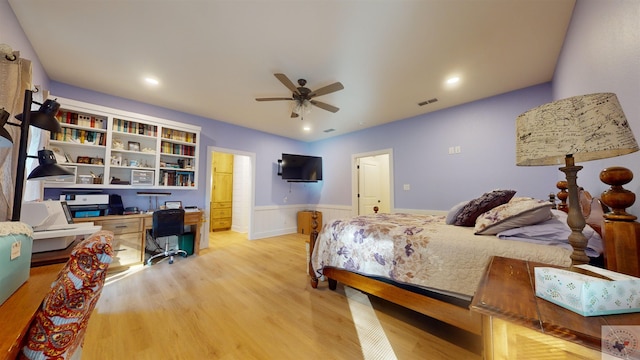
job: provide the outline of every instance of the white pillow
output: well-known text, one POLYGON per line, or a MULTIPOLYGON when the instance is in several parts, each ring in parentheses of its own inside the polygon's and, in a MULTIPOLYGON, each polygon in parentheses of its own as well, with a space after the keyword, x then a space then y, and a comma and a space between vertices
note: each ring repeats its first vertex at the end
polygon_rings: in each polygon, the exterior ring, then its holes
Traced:
MULTIPOLYGON (((563 211, 551 209, 552 218, 543 222, 537 224, 515 228, 503 231, 497 234, 499 238, 503 239, 528 241, 540 243, 559 244, 569 244, 568 240, 571 230, 567 224, 567 214, 563 211)), ((589 225, 585 225, 583 233, 588 240, 587 251, 587 255, 591 257, 596 257, 603 252, 604 247, 602 239, 598 233, 589 225)))
POLYGON ((453 225, 453 224, 461 210, 469 203, 469 200, 467 200, 459 203, 453 206, 448 212, 445 220, 446 224, 453 225))

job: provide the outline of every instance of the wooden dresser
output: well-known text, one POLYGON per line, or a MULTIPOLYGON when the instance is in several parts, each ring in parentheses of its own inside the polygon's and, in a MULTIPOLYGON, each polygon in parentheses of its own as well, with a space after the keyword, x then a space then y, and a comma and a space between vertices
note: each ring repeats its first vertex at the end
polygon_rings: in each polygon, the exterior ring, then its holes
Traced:
POLYGON ((475 295, 471 305, 471 310, 483 314, 483 334, 485 353, 485 359, 601 359, 601 352, 610 354, 611 349, 603 348, 602 336, 606 347, 608 334, 616 330, 616 326, 640 325, 640 313, 586 317, 535 296, 534 266, 550 266, 549 265, 499 257, 493 257, 475 295))

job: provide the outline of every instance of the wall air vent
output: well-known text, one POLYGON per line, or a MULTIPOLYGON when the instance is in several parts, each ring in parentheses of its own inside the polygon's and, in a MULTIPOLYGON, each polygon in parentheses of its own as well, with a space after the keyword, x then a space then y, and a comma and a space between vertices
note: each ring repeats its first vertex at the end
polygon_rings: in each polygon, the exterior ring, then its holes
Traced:
POLYGON ((329 133, 335 131, 335 129, 331 128, 324 130, 325 133, 329 133))
POLYGON ((422 106, 433 103, 438 101, 438 99, 436 98, 431 98, 433 99, 426 100, 419 103, 417 104, 420 106, 422 106))

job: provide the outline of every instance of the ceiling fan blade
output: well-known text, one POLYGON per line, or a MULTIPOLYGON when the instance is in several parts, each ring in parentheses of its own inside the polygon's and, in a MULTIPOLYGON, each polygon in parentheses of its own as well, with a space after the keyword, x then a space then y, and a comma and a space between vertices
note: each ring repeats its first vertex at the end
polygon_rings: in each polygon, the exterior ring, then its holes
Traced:
POLYGON ((310 103, 318 107, 323 109, 334 113, 338 111, 340 109, 337 107, 333 106, 326 103, 314 100, 310 100, 310 103))
POLYGON ((283 84, 290 90, 294 93, 299 95, 300 94, 297 88, 291 80, 285 75, 281 73, 277 73, 273 75, 283 84))
POLYGON ((296 113, 294 112, 293 112, 291 114, 291 118, 296 118, 300 116, 296 113))
POLYGON ((337 82, 318 89, 308 94, 309 98, 317 96, 319 96, 327 94, 344 89, 344 86, 339 82, 337 82))
POLYGON ((272 98, 257 98, 254 100, 259 101, 272 101, 289 100, 295 100, 292 98, 278 97, 274 97, 272 98))

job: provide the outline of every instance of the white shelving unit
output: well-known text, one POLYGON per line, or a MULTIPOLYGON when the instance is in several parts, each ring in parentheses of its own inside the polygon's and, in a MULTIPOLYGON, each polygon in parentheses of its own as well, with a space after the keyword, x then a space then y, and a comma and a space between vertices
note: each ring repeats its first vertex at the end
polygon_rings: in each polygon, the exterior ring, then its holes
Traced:
POLYGON ((60 165, 67 166, 77 174, 75 179, 60 181, 48 181, 43 185, 47 188, 126 188, 149 189, 197 189, 200 127, 178 122, 57 97, 61 107, 57 117, 63 129, 61 133, 51 134, 49 148, 53 150, 60 165))

